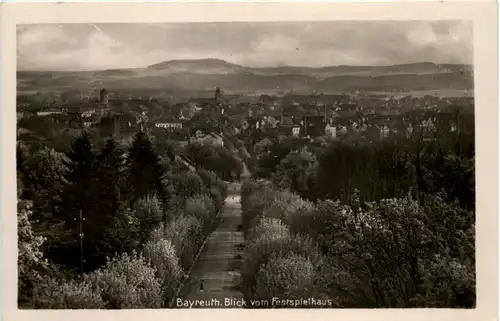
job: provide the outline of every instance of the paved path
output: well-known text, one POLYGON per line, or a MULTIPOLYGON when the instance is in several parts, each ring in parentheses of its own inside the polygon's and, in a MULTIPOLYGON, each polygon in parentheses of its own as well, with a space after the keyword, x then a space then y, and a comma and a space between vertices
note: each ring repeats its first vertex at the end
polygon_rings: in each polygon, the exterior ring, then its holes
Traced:
POLYGON ((174 304, 173 308, 187 308, 186 304, 193 304, 192 308, 240 308, 243 301, 243 295, 239 289, 240 278, 239 267, 243 250, 240 246, 244 243, 243 233, 238 229, 241 222, 241 208, 240 201, 241 183, 229 183, 228 195, 223 211, 220 216, 220 222, 217 228, 209 237, 191 273, 191 283, 185 286, 174 304), (200 284, 203 279, 203 291, 200 290, 200 284))

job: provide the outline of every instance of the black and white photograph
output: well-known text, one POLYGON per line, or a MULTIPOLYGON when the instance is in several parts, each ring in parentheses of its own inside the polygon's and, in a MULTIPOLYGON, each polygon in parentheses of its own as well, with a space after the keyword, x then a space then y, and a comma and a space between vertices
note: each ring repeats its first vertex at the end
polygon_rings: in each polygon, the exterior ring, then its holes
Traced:
POLYGON ((16 129, 15 146, 17 205, 17 308, 21 310, 46 309, 389 309, 431 308, 472 310, 477 308, 476 226, 476 158, 477 102, 473 21, 468 19, 253 21, 246 21, 195 22, 25 23, 16 25, 16 129))

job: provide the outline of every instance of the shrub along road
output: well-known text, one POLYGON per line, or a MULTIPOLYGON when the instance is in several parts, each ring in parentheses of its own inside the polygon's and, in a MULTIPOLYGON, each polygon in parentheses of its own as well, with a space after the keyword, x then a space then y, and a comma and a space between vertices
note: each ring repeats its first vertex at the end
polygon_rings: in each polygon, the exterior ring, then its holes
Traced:
POLYGON ((240 199, 241 183, 229 183, 228 194, 224 208, 220 216, 220 222, 217 228, 208 238, 191 272, 191 280, 181 291, 179 297, 173 304, 173 308, 242 308, 243 295, 239 289, 240 279, 239 267, 243 251, 242 247, 244 240, 243 233, 240 229, 242 221, 240 199))

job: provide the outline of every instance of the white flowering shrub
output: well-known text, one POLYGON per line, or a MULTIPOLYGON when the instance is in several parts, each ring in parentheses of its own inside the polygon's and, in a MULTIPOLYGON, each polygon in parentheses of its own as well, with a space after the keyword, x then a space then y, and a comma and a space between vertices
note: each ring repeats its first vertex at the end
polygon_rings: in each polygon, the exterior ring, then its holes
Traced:
POLYGON ((49 277, 45 277, 34 287, 32 303, 32 307, 38 309, 101 309, 106 307, 105 302, 102 300, 100 288, 93 287, 91 283, 87 281, 78 282, 73 280, 69 281, 60 281, 49 277))
POLYGON ((201 195, 199 194, 189 199, 186 201, 185 214, 188 215, 193 216, 200 220, 206 228, 212 221, 215 217, 216 211, 213 200, 209 195, 201 195))
POLYGON ((270 259, 287 257, 293 254, 301 255, 310 259, 313 264, 319 264, 320 258, 313 243, 307 238, 300 236, 291 236, 288 230, 279 219, 268 219, 264 218, 261 224, 256 227, 250 232, 251 238, 246 240, 242 267, 241 272, 243 286, 246 297, 254 297, 256 277, 261 266, 266 264, 270 259))
POLYGON ((256 284, 254 298, 271 300, 274 296, 283 299, 299 299, 311 297, 313 290, 315 271, 314 267, 309 259, 292 253, 289 257, 272 258, 267 264, 262 266, 258 272, 256 278, 256 284))
POLYGON ((263 216, 264 211, 274 199, 274 195, 276 192, 263 184, 256 182, 244 182, 242 186, 241 196, 242 214, 242 220, 243 230, 246 236, 250 229, 253 227, 252 222, 258 222, 258 219, 263 216))
POLYGON ((196 217, 184 215, 181 215, 171 220, 166 226, 164 233, 164 238, 170 240, 174 246, 182 267, 186 269, 190 268, 197 253, 203 241, 203 227, 201 221, 196 217))
POLYGON ((359 200, 359 193, 355 190, 349 204, 343 206, 339 201, 322 200, 312 205, 287 192, 273 191, 267 186, 251 181, 243 189, 243 207, 247 230, 242 271, 242 282, 246 297, 264 296, 274 294, 265 288, 276 278, 283 279, 282 269, 265 267, 272 260, 284 259, 295 254, 309 259, 315 272, 312 283, 314 296, 331 298, 335 307, 354 308, 462 307, 470 308, 475 306, 475 213, 461 208, 458 203, 445 202, 439 195, 426 195, 422 204, 410 197, 387 199, 362 204, 359 200), (317 248, 322 255, 314 254, 317 248))
POLYGON ((154 195, 149 195, 143 198, 142 198, 135 202, 134 207, 134 212, 137 219, 139 223, 139 235, 141 244, 143 244, 147 239, 152 230, 158 226, 160 222, 162 222, 164 216, 161 201, 154 195))
POLYGON ((156 269, 149 264, 143 256, 135 253, 131 255, 122 254, 108 261, 105 267, 91 273, 87 278, 93 284, 95 289, 102 291, 102 297, 106 304, 106 308, 117 309, 162 308, 163 306, 161 282, 156 278, 156 269))
POLYGON ((179 285, 180 279, 183 274, 175 249, 175 248, 170 240, 163 239, 159 240, 146 242, 143 250, 144 256, 151 265, 156 268, 156 274, 162 285, 164 300, 170 300, 174 296, 175 292, 179 285))
POLYGON ((45 238, 34 233, 30 219, 33 213, 32 208, 32 202, 20 200, 18 203, 17 224, 18 228, 18 301, 22 304, 28 303, 32 295, 33 285, 40 281, 41 275, 39 274, 46 269, 48 264, 44 257, 41 249, 44 242, 45 238))
POLYGON ((261 239, 271 235, 274 237, 288 237, 290 234, 289 228, 278 218, 269 218, 265 217, 260 219, 256 225, 249 233, 247 239, 247 243, 258 243, 261 239))
POLYGON ((279 191, 274 194, 272 202, 268 204, 268 206, 263 212, 263 217, 271 217, 278 218, 285 222, 289 225, 289 222, 296 213, 300 211, 306 211, 310 210, 314 207, 311 202, 304 200, 299 196, 290 192, 286 191, 279 191))

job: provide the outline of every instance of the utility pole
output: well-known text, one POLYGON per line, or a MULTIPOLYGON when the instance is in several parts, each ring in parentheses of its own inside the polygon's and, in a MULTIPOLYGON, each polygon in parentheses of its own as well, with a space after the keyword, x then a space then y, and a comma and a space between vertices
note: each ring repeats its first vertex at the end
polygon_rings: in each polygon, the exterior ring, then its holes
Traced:
POLYGON ((83 239, 84 235, 83 230, 83 220, 84 222, 82 211, 81 209, 79 214, 80 224, 80 247, 80 258, 81 272, 83 276, 84 270, 83 266, 84 262, 83 245, 83 239))
POLYGON ((80 268, 82 276, 84 272, 84 262, 83 243, 83 236, 84 238, 83 229, 83 222, 84 220, 82 210, 80 210, 79 213, 79 221, 78 228, 79 232, 80 248, 80 268))

